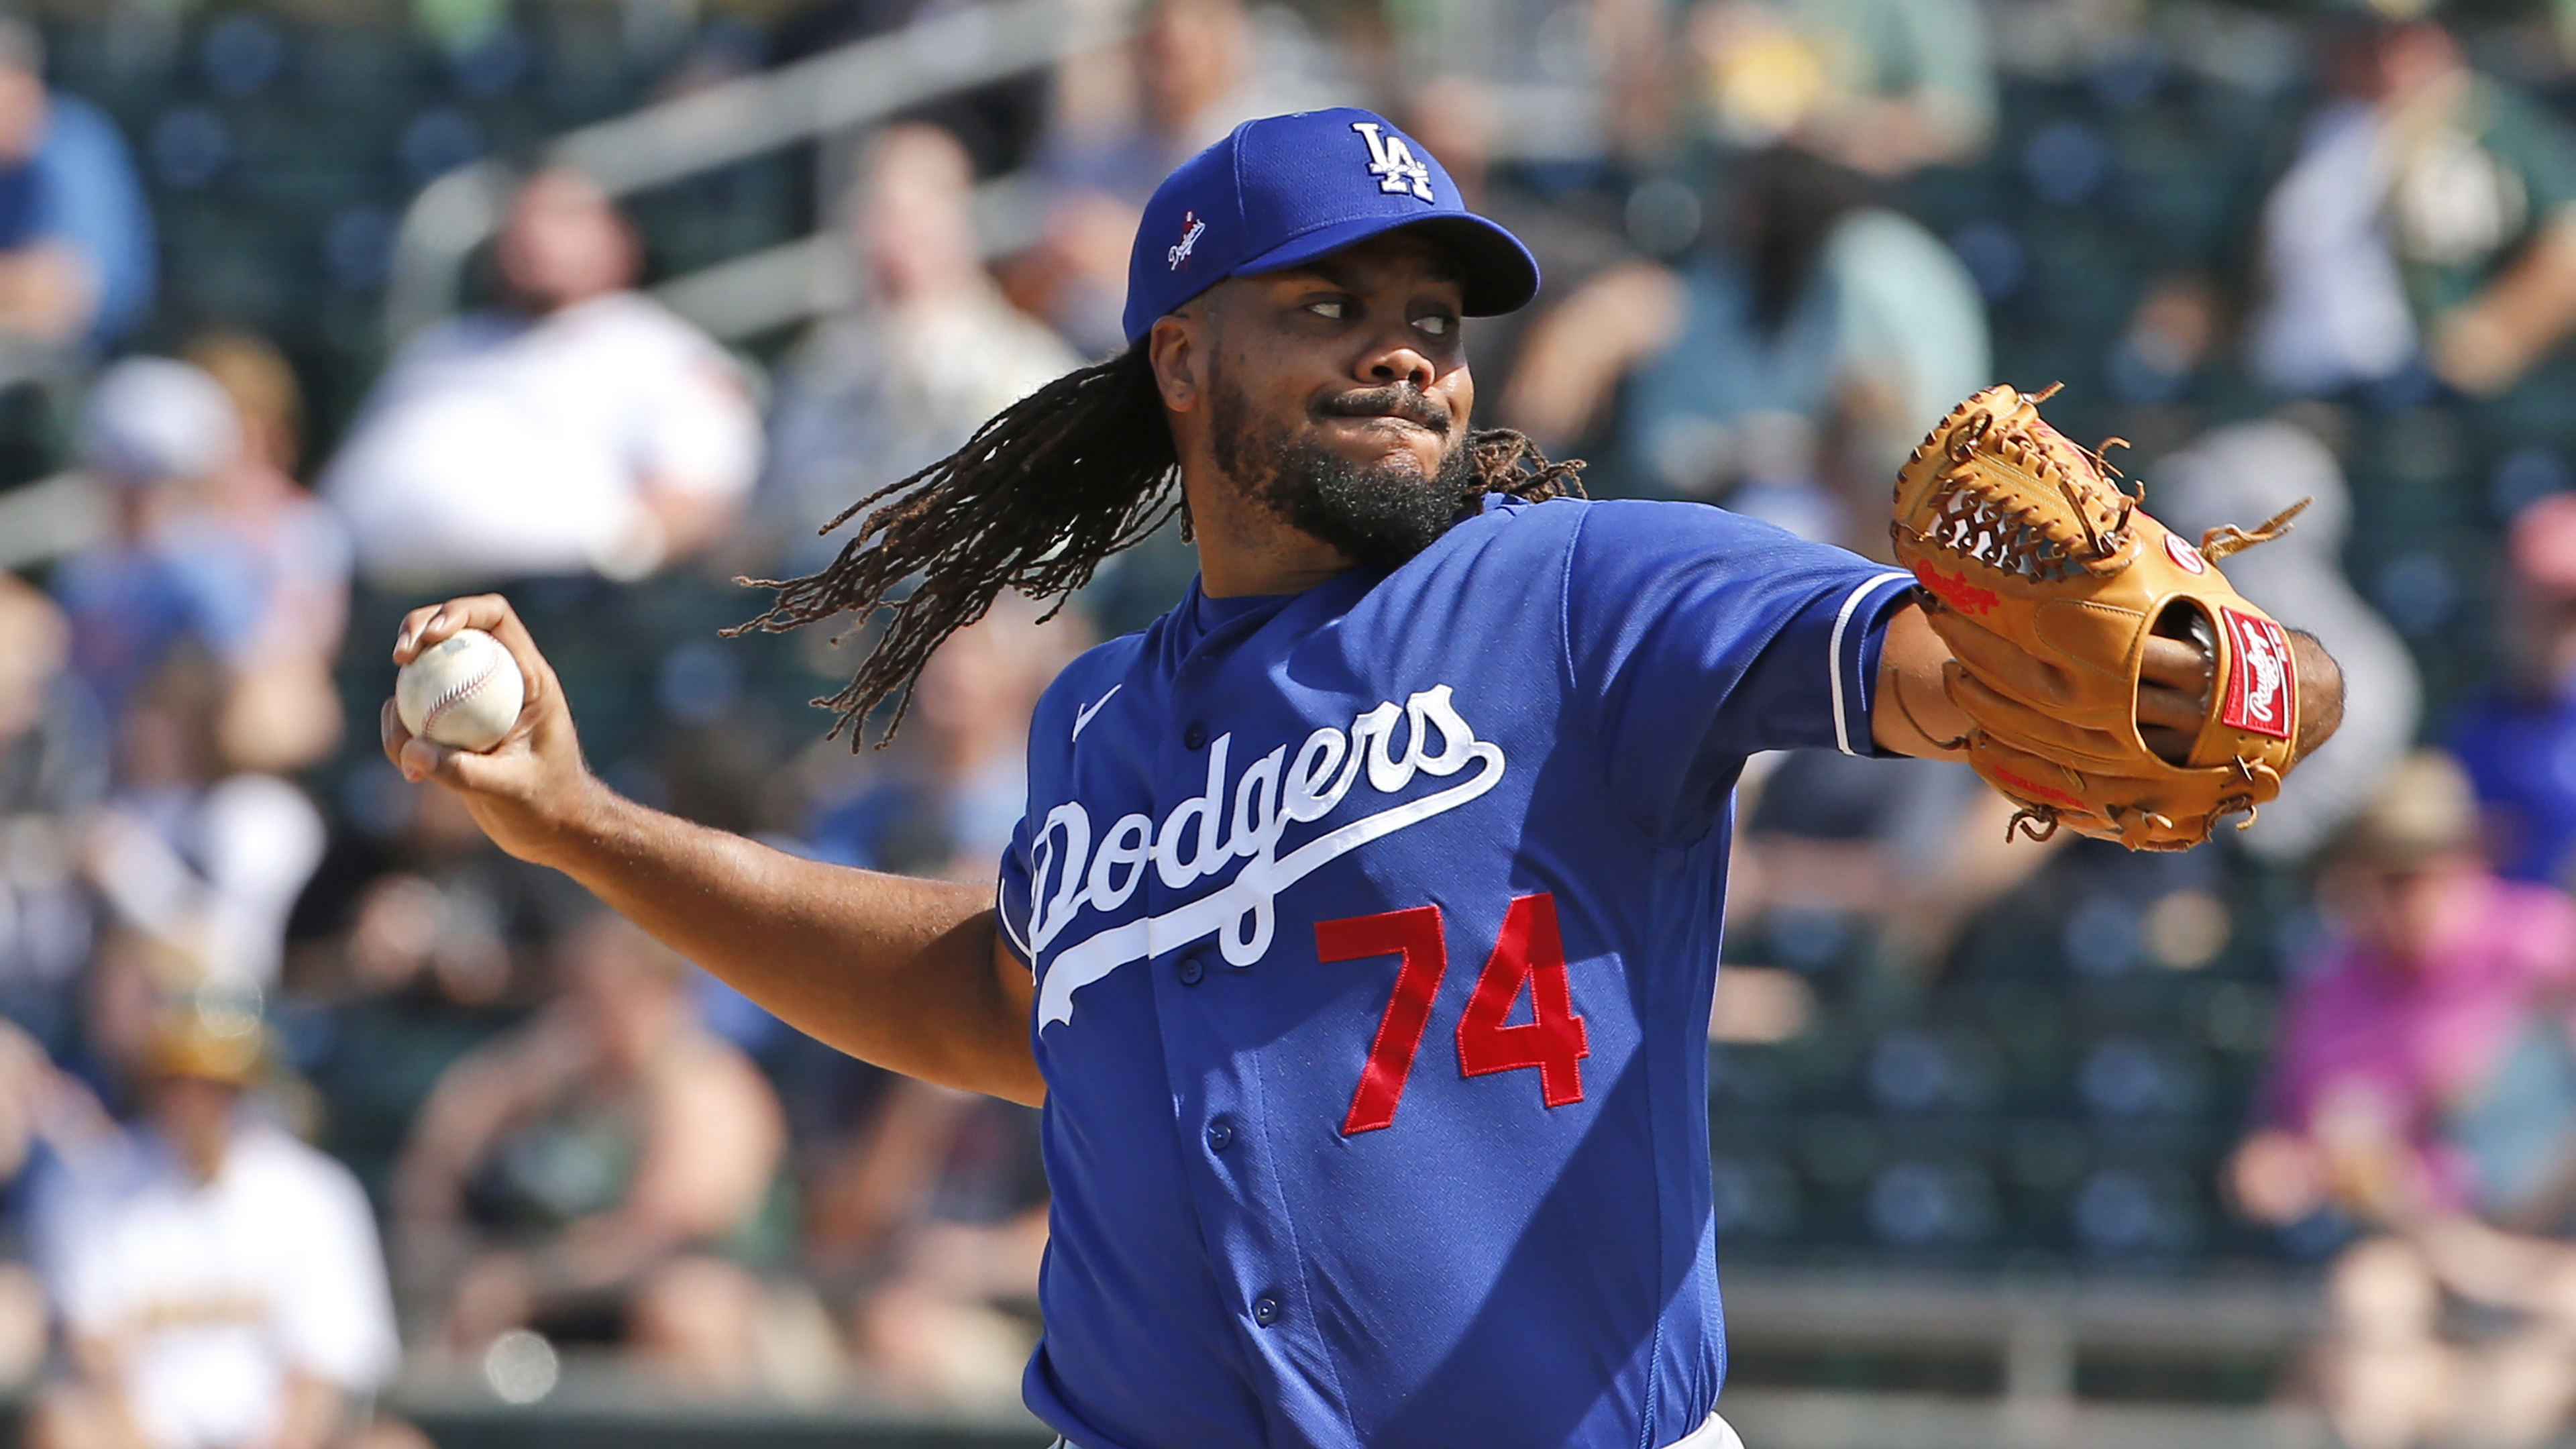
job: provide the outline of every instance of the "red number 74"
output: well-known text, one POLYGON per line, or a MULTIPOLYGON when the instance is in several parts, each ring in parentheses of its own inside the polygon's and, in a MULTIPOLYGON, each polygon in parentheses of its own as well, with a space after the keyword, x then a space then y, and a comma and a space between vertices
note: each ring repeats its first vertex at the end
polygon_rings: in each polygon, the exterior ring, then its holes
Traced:
MULTIPOLYGON (((1541 892, 1512 900, 1501 933, 1461 1016, 1456 1033, 1462 1075, 1477 1076, 1528 1068, 1538 1069, 1543 1101, 1549 1109, 1584 1100, 1580 1063, 1589 1053, 1584 1019, 1573 1012, 1568 974, 1553 895, 1541 892), (1505 1025, 1526 984, 1532 1002, 1532 1021, 1505 1025)), ((1401 957, 1396 981, 1341 1131, 1347 1136, 1391 1126, 1447 966, 1442 914, 1437 905, 1317 923, 1318 959, 1330 963, 1389 955, 1401 957)))

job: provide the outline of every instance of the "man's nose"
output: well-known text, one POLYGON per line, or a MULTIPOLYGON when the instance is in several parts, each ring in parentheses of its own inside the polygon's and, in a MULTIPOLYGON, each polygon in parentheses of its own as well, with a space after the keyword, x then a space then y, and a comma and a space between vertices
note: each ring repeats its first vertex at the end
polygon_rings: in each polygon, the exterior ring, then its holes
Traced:
POLYGON ((1361 374, 1362 380, 1373 386, 1389 386, 1410 382, 1416 390, 1428 392, 1438 375, 1436 367, 1426 355, 1409 343, 1396 343, 1375 350, 1364 359, 1361 374))

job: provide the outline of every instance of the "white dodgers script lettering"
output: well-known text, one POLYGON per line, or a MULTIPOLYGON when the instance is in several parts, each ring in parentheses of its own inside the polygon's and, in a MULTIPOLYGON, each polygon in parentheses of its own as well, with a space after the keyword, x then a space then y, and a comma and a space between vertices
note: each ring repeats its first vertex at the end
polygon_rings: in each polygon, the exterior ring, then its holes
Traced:
POLYGON ((1073 992, 1119 969, 1213 935, 1229 964, 1248 966, 1266 954, 1274 936, 1276 896, 1328 862, 1365 844, 1469 803, 1498 784, 1507 764, 1500 746, 1480 739, 1454 707, 1451 687, 1444 684, 1363 712, 1346 729, 1319 727, 1292 753, 1284 746, 1267 752, 1229 783, 1232 734, 1210 741, 1205 789, 1176 805, 1158 827, 1142 813, 1122 816, 1094 841, 1088 812, 1076 801, 1049 810, 1031 848, 1031 944, 1043 955, 1085 910, 1113 911, 1131 899, 1150 865, 1165 886, 1178 891, 1238 860, 1245 862, 1231 883, 1165 913, 1109 927, 1054 952, 1048 960, 1037 1006, 1040 1028, 1072 1019, 1073 992), (1363 773, 1373 793, 1394 794, 1420 774, 1446 779, 1472 766, 1480 768, 1456 785, 1337 826, 1281 856, 1277 850, 1289 825, 1320 821, 1345 800, 1363 773))

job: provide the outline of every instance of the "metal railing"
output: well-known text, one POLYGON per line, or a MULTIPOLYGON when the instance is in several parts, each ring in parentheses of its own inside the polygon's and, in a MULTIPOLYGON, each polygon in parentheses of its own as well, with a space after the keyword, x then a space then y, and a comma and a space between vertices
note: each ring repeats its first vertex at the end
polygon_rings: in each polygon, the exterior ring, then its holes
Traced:
MULTIPOLYGON (((933 99, 1047 66, 1082 50, 1115 42, 1127 28, 1123 7, 1108 16, 1069 0, 1000 0, 933 16, 892 34, 861 41, 773 71, 747 76, 566 133, 544 149, 544 161, 578 169, 616 196, 664 185, 792 144, 856 130, 933 99)), ((385 302, 387 340, 397 343, 456 307, 466 261, 499 228, 515 172, 488 159, 447 173, 423 188, 407 209, 397 235, 385 302)), ((828 236, 814 235, 675 279, 661 287, 663 298, 721 336, 743 336, 829 307, 846 284, 828 236)), ((978 202, 989 211, 1010 201, 1010 190, 987 187, 978 202)))

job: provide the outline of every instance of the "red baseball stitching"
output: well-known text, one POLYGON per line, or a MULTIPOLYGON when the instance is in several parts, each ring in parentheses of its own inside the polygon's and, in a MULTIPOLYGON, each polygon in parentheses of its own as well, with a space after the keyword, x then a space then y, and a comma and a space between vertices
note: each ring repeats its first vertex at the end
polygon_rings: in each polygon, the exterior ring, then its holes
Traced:
POLYGON ((498 661, 487 658, 483 668, 469 680, 454 686, 434 700, 423 712, 421 734, 426 738, 437 721, 456 704, 472 694, 495 677, 498 671, 498 661))

